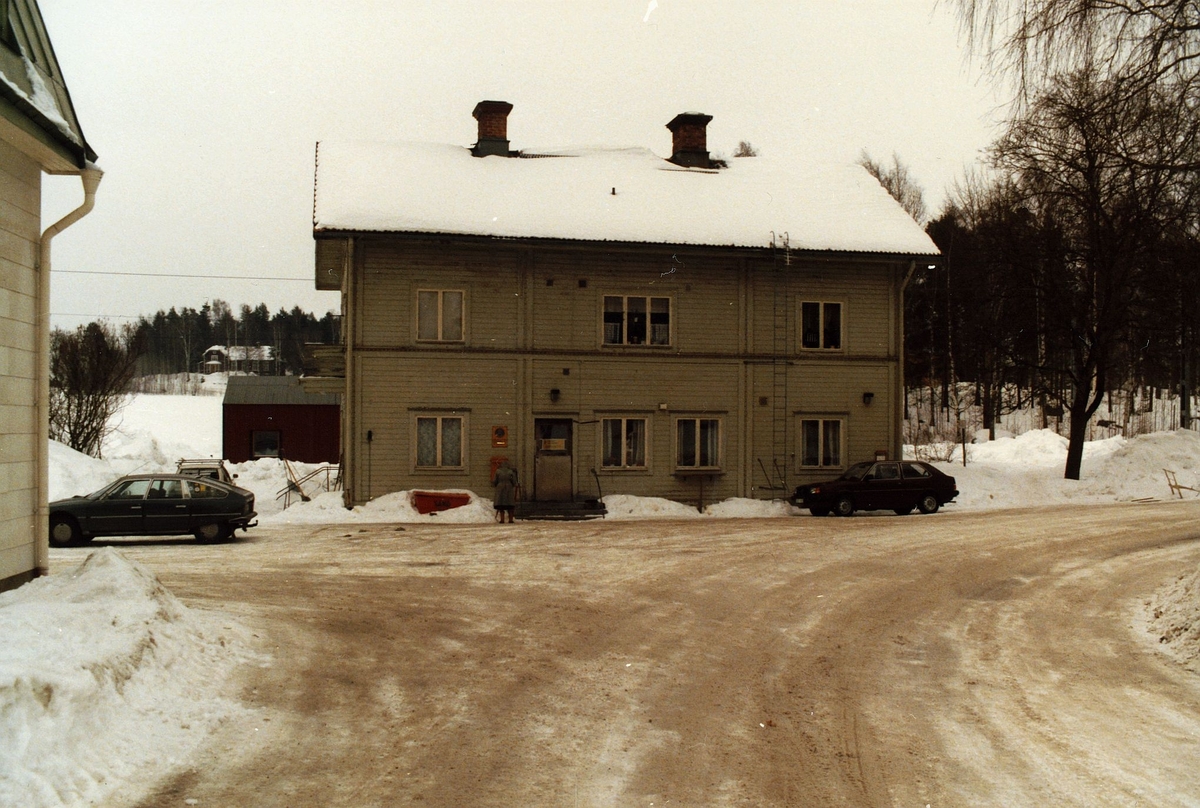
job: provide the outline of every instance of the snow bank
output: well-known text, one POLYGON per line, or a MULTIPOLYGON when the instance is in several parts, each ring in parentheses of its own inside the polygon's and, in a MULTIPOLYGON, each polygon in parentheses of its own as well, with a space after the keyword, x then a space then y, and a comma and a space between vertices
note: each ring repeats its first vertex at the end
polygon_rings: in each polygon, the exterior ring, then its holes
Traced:
POLYGON ((349 510, 344 507, 341 492, 335 491, 327 492, 315 497, 309 502, 296 503, 269 520, 273 524, 352 523, 416 522, 465 524, 494 522, 495 514, 491 501, 480 497, 470 491, 457 489, 438 489, 443 492, 469 495, 469 502, 463 506, 428 514, 420 514, 411 503, 411 492, 405 491, 391 493, 349 510))
POLYGON ((1200 673, 1200 570, 1179 576, 1176 580, 1160 589, 1146 603, 1146 627, 1152 637, 1157 638, 1160 648, 1190 670, 1200 673))
POLYGON ((1200 434, 1186 430, 1148 434, 1130 439, 1116 437, 1085 444, 1081 481, 1063 479, 1068 440, 1049 430, 1035 430, 1016 437, 1001 437, 996 440, 968 445, 966 466, 961 465, 961 452, 957 462, 934 464, 957 479, 960 495, 951 507, 961 510, 984 510, 1064 504, 1108 503, 1170 498, 1163 469, 1178 472, 1180 484, 1200 488, 1200 434))
POLYGON ((75 570, 40 579, 0 596, 0 757, 0 805, 38 808, 95 802, 132 775, 147 781, 146 770, 164 770, 182 760, 210 731, 241 708, 216 693, 236 665, 249 659, 241 627, 185 607, 149 572, 108 547, 93 553, 75 570))

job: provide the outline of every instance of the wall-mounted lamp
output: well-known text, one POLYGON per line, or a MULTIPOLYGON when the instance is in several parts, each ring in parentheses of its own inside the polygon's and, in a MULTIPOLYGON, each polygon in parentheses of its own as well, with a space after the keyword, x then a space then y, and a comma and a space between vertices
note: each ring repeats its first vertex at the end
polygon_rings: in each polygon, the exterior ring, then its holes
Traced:
POLYGON ((560 390, 557 388, 552 388, 549 393, 550 400, 553 402, 558 402, 560 398, 561 394, 560 390))
POLYGON ((868 406, 872 403, 874 396, 874 392, 864 392, 862 395, 862 400, 864 405, 868 406))

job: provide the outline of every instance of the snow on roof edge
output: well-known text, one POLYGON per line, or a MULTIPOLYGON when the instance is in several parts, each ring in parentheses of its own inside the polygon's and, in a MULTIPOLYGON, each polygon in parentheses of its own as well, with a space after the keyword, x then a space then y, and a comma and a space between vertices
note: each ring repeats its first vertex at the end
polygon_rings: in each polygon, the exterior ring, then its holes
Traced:
POLYGON ((759 157, 736 160, 721 170, 680 168, 642 146, 527 150, 528 157, 572 157, 568 160, 471 156, 469 148, 442 143, 321 141, 317 145, 314 185, 314 233, 354 232, 640 244, 665 244, 720 248, 771 248, 772 237, 789 232, 793 251, 932 256, 941 254, 925 232, 860 165, 811 165, 759 157))

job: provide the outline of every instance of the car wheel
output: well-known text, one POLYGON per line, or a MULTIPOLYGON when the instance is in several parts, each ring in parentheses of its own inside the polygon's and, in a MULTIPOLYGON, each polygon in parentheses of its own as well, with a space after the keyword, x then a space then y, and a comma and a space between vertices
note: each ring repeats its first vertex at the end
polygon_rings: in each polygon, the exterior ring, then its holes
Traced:
POLYGON ((921 513, 926 514, 931 514, 935 513, 939 510, 940 504, 936 496, 931 493, 926 493, 920 499, 917 506, 921 513))
POLYGON ((809 509, 812 516, 818 517, 822 517, 826 516, 830 513, 830 509, 826 507, 813 507, 809 509))
POLYGON ((908 506, 896 508, 894 510, 895 514, 901 516, 909 515, 913 510, 913 505, 908 505, 908 506))
POLYGON ((57 546, 69 546, 83 543, 86 539, 82 534, 76 521, 70 516, 57 515, 50 520, 50 532, 49 536, 51 543, 57 546))
POLYGON ((224 523, 211 523, 202 526, 195 531, 196 538, 201 542, 212 543, 226 540, 230 535, 230 531, 228 525, 224 523))
POLYGON ((847 496, 841 496, 836 502, 834 508, 835 513, 839 516, 848 517, 853 515, 855 511, 855 506, 851 497, 847 496))

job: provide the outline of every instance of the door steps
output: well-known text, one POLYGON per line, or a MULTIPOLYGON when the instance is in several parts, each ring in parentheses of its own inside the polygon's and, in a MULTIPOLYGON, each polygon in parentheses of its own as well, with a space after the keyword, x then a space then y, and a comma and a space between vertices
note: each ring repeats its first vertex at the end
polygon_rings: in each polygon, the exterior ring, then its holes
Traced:
POLYGON ((556 501, 552 502, 526 501, 517 502, 514 511, 515 518, 525 520, 584 520, 604 517, 607 513, 604 504, 598 500, 579 500, 577 501, 556 501))

